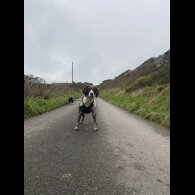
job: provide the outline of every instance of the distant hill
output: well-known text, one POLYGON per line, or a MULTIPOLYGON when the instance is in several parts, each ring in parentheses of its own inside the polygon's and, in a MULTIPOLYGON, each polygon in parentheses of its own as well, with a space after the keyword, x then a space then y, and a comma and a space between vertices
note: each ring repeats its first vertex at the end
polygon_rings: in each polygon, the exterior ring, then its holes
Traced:
POLYGON ((145 85, 150 86, 156 83, 158 84, 162 84, 169 83, 170 77, 169 79, 170 71, 170 50, 169 50, 163 54, 158 56, 159 57, 152 57, 139 66, 135 69, 131 71, 132 70, 127 70, 113 79, 109 79, 102 82, 98 87, 101 89, 105 89, 122 88, 127 90, 128 91, 135 90, 133 89, 141 88, 147 86, 145 85))

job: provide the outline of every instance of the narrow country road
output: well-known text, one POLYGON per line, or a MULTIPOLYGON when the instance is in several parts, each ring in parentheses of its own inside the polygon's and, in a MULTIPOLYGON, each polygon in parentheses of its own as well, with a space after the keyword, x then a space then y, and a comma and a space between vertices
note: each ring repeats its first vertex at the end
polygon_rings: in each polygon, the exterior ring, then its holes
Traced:
POLYGON ((76 123, 78 104, 78 100, 72 104, 24 121, 24 194, 28 195, 122 195, 138 194, 145 195, 170 195, 170 139, 169 130, 161 127, 151 122, 144 120, 139 117, 129 113, 106 102, 99 97, 97 100, 97 120, 99 131, 95 132, 91 130, 93 129, 92 115, 87 115, 83 124, 78 132, 73 130, 76 123))

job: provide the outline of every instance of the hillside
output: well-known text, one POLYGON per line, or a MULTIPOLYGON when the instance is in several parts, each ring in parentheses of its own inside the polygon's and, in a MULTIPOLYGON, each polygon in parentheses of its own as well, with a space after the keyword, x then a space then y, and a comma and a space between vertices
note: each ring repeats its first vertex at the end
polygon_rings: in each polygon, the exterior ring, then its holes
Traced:
POLYGON ((112 80, 110 79, 103 81, 98 87, 100 90, 100 97, 109 102, 130 112, 139 115, 144 118, 151 120, 160 124, 161 125, 170 128, 170 52, 169 50, 162 55, 155 57, 150 58, 134 70, 128 70, 119 75, 112 80))
POLYGON ((109 79, 102 82, 98 87, 101 89, 125 88, 129 87, 129 85, 138 82, 140 85, 140 87, 149 86, 155 83, 162 84, 167 83, 169 82, 170 66, 170 50, 168 50, 168 51, 161 55, 157 57, 152 57, 139 66, 135 69, 131 71, 132 70, 127 70, 113 79, 109 79))

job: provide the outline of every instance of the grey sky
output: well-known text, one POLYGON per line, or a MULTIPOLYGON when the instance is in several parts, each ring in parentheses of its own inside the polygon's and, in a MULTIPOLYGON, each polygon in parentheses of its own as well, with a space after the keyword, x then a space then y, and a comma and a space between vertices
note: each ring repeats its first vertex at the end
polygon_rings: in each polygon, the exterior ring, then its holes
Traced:
POLYGON ((25 0, 24 19, 24 70, 25 74, 32 74, 39 77, 45 78, 47 82, 71 82, 71 62, 74 61, 74 81, 79 82, 91 82, 96 85, 107 79, 111 79, 128 69, 134 69, 150 57, 155 57, 163 53, 169 49, 170 45, 170 0, 25 0))

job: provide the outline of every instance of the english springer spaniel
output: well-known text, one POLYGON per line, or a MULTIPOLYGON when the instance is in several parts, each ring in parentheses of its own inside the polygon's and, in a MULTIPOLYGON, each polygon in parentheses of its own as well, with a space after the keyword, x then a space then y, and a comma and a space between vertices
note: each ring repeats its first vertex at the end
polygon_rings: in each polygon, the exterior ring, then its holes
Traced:
POLYGON ((75 126, 74 130, 79 130, 79 125, 82 124, 86 114, 92 113, 93 118, 94 126, 93 130, 96 131, 98 130, 96 120, 96 98, 98 97, 99 93, 98 89, 94 86, 88 86, 90 85, 86 86, 85 86, 82 91, 84 95, 83 96, 81 100, 79 105, 79 109, 77 121, 77 125, 75 126), (81 115, 82 116, 82 120, 80 123, 81 115))

